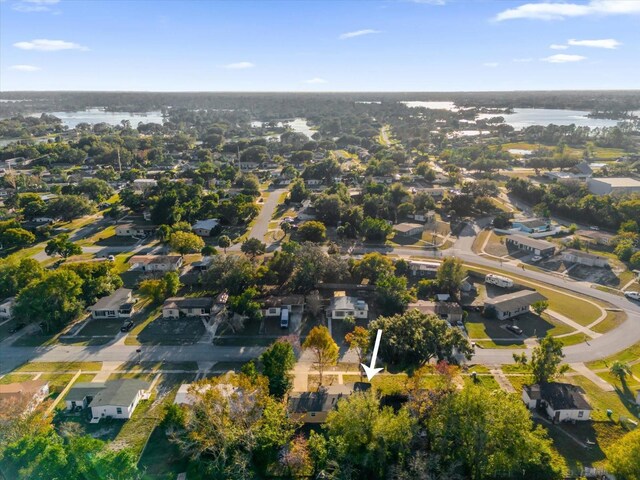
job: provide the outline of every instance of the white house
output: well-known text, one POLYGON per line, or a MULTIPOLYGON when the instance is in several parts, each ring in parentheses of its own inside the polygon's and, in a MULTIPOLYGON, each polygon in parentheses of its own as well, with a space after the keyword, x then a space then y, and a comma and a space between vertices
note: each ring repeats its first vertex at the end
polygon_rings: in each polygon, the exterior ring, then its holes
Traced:
POLYGON ((485 312, 495 311, 495 317, 499 320, 509 319, 522 314, 529 312, 531 305, 539 301, 547 300, 548 299, 536 291, 530 290, 522 290, 517 292, 498 296, 486 299, 484 303, 485 312))
POLYGON ((151 179, 135 179, 133 182, 133 186, 134 190, 141 191, 143 192, 147 190, 156 186, 157 186, 157 180, 151 179))
POLYGON ((11 297, 6 299, 0 303, 0 319, 9 319, 12 317, 12 313, 13 307, 15 303, 15 297, 11 297))
POLYGON ((327 314, 333 319, 340 319, 351 316, 355 317, 357 319, 368 319, 368 304, 363 300, 357 299, 356 297, 344 296, 337 296, 332 298, 329 306, 327 309, 327 314))
POLYGON ((586 399, 584 390, 580 387, 564 383, 553 382, 544 384, 524 385, 522 392, 522 399, 529 409, 540 408, 544 408, 548 416, 555 423, 569 421, 585 421, 590 419, 592 409, 586 399))
POLYGON ((393 229, 396 234, 406 236, 420 236, 424 230, 424 226, 422 224, 412 223, 399 223, 401 224, 394 225, 393 229))
POLYGON ((215 303, 213 297, 186 298, 188 297, 170 297, 164 303, 162 309, 163 318, 196 317, 207 317, 211 315, 212 309, 215 303))
POLYGON ((183 258, 179 255, 134 255, 128 260, 132 270, 141 270, 147 272, 162 272, 175 271, 179 270, 183 263, 183 258))
POLYGON ((156 232, 156 227, 147 225, 139 225, 131 223, 122 224, 116 225, 116 236, 123 237, 144 237, 152 235, 156 232))
POLYGON ((302 313, 304 309, 305 299, 303 295, 289 295, 287 296, 273 296, 266 298, 263 302, 263 315, 266 317, 280 317, 281 315, 282 309, 286 309, 291 313, 302 313))
POLYGON ((563 261, 571 263, 575 263, 592 267, 604 268, 609 266, 609 260, 607 257, 573 249, 567 249, 562 252, 561 255, 563 261))
POLYGON ((200 220, 195 223, 192 227, 193 233, 203 237, 207 236, 211 236, 212 232, 214 232, 219 226, 219 220, 214 218, 209 219, 200 220))
POLYGON ((100 298, 94 305, 89 308, 94 319, 126 318, 130 318, 134 311, 134 301, 131 289, 119 288, 113 294, 100 298))
POLYGON ((415 277, 426 278, 435 278, 440 265, 439 263, 433 262, 409 260, 409 271, 411 275, 415 277))
POLYGON ((65 402, 68 410, 80 410, 88 407, 91 409, 92 417, 91 423, 97 423, 104 418, 130 419, 140 400, 149 398, 149 382, 136 379, 120 379, 115 381, 88 383, 83 382, 75 384, 70 390, 65 398, 65 402))

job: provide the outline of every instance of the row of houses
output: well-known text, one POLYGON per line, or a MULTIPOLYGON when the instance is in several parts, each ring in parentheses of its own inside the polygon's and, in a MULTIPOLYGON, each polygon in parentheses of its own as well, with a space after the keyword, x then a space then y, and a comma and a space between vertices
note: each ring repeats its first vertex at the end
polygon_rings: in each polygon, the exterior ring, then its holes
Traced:
MULTIPOLYGON (((143 238, 155 235, 157 231, 157 226, 141 223, 130 222, 116 225, 115 230, 116 236, 120 237, 143 238)), ((192 225, 192 231, 197 235, 204 237, 208 237, 217 234, 221 228, 219 220, 214 218, 211 218, 198 221, 192 225)))

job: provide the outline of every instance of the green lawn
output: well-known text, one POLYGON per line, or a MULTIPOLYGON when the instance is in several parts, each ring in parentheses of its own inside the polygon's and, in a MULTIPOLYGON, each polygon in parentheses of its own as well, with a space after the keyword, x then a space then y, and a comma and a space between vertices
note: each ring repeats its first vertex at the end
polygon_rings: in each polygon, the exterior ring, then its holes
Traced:
POLYGON ((169 441, 164 431, 160 426, 156 426, 151 435, 138 465, 140 469, 145 472, 143 478, 150 480, 174 480, 181 472, 186 472, 189 464, 188 458, 184 457, 177 446, 169 441))
POLYGON ((590 329, 595 332, 600 333, 604 333, 618 327, 625 319, 626 315, 622 312, 616 312, 608 311, 606 318, 590 329))
POLYGON ((99 371, 102 367, 102 362, 31 362, 23 365, 16 369, 15 372, 75 372, 79 370, 88 371, 99 371))
POLYGON ((20 383, 21 382, 27 381, 32 379, 34 375, 32 374, 28 374, 10 373, 1 378, 0 379, 0 384, 20 383))
POLYGON ((601 360, 593 361, 586 364, 590 369, 602 369, 609 368, 614 361, 619 360, 623 362, 629 362, 640 359, 640 343, 637 343, 629 348, 601 360))

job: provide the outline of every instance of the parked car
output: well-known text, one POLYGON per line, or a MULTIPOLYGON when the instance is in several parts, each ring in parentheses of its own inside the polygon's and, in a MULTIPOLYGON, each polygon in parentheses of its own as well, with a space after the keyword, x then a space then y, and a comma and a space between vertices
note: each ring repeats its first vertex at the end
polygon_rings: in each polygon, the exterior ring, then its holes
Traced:
POLYGON ((133 328, 134 324, 134 322, 129 320, 124 324, 123 325, 120 330, 122 332, 128 332, 133 328))
POLYGON ((591 226, 589 227, 591 230, 598 231, 599 231, 599 227, 597 226, 591 226))
POLYGON ((289 312, 288 308, 283 308, 281 311, 281 325, 280 323, 281 328, 285 329, 289 327, 289 312))
POLYGON ((624 293, 625 297, 626 297, 632 300, 640 301, 640 292, 634 291, 625 291, 624 293))
POLYGON ((114 262, 115 261, 115 257, 114 255, 110 255, 106 258, 108 258, 108 261, 114 262))
POLYGON ((507 329, 512 332, 518 335, 521 335, 523 332, 523 330, 519 327, 515 325, 507 325, 506 328, 507 329))
POLYGON ((16 324, 13 328, 9 330, 9 333, 12 334, 17 332, 22 329, 26 326, 26 324, 21 322, 21 323, 16 324))
POLYGON ((536 255, 531 258, 531 262, 534 263, 539 262, 542 258, 541 256, 537 255, 536 255))

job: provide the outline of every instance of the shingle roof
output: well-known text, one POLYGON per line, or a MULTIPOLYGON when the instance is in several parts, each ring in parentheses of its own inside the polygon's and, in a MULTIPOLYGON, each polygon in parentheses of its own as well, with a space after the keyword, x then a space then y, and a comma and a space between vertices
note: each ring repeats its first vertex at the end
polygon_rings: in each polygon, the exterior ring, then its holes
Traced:
POLYGON ((540 249, 542 250, 550 248, 555 248, 555 244, 547 241, 531 238, 523 235, 519 235, 515 234, 507 237, 507 241, 515 241, 521 244, 526 245, 532 248, 540 249))
POLYGON ((553 410, 569 410, 573 409, 582 410, 590 410, 591 408, 585 397, 585 392, 581 387, 570 384, 555 382, 545 383, 539 385, 541 398, 549 404, 553 410))
POLYGON ((105 388, 105 383, 101 382, 79 382, 74 384, 67 394, 65 398, 66 401, 82 401, 85 397, 90 396, 94 396, 100 391, 105 388))
POLYGON ((90 405, 91 407, 106 406, 130 406, 140 390, 147 390, 151 386, 149 382, 136 379, 120 379, 112 381, 106 383, 103 389, 98 391, 90 405))
POLYGON ((119 288, 111 295, 100 298, 90 309, 93 310, 107 310, 116 309, 129 302, 132 291, 131 289, 119 288))
POLYGON ((171 297, 164 301, 163 308, 211 308, 214 303, 214 299, 211 297, 171 297))
POLYGON ((290 395, 288 403, 288 410, 292 413, 321 412, 327 412, 331 410, 335 407, 339 400, 346 398, 352 393, 356 391, 365 391, 370 388, 370 384, 361 382, 357 382, 351 386, 345 385, 338 389, 333 394, 331 389, 326 388, 316 392, 303 392, 290 395))
POLYGON ((530 305, 538 301, 547 300, 547 298, 538 292, 530 290, 522 290, 517 292, 486 299, 484 304, 486 305, 506 311, 507 310, 513 310, 530 305))

